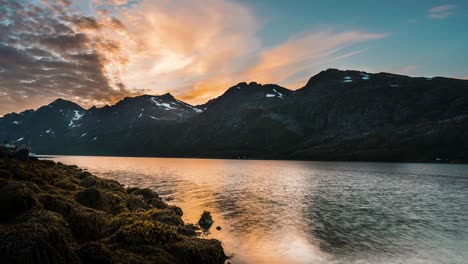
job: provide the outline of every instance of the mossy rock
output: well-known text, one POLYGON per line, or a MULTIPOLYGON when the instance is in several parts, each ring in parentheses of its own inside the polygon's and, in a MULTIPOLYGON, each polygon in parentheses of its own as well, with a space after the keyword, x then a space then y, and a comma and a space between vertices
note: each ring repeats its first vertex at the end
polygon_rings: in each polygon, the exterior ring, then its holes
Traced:
POLYGON ((50 161, 30 161, 24 162, 9 158, 8 161, 0 158, 0 263, 220 263, 224 262, 224 253, 221 247, 201 239, 193 240, 199 231, 196 226, 183 224, 182 211, 179 207, 166 205, 152 189, 131 188, 126 190, 117 181, 99 178, 76 167, 50 161))
POLYGON ((31 186, 33 185, 19 182, 0 181, 0 222, 11 220, 10 219, 35 207, 39 206, 35 192, 27 185, 31 186))
POLYGON ((166 208, 168 209, 152 209, 144 212, 145 217, 150 219, 168 224, 168 225, 179 226, 183 225, 184 223, 180 215, 176 214, 175 215, 173 210, 166 208))
POLYGON ((1 168, 0 166, 0 179, 11 179, 12 176, 9 170, 10 169, 5 168, 1 168))
POLYGON ((222 249, 221 242, 217 240, 211 239, 211 240, 195 238, 187 239, 175 243, 167 250, 177 257, 176 263, 190 263, 217 264, 224 263, 228 258, 224 253, 222 249))
POLYGON ((126 225, 122 225, 116 233, 114 237, 115 241, 122 244, 131 245, 154 245, 163 244, 180 240, 181 238, 176 229, 169 225, 162 223, 154 221, 140 221, 138 220, 126 225))
POLYGON ((4 226, 0 225, 0 258, 3 263, 57 263, 79 263, 79 260, 74 251, 73 247, 74 243, 71 235, 66 227, 66 223, 61 216, 55 213, 43 210, 39 210, 25 215, 19 220, 17 224, 10 226, 4 226))
POLYGON ((91 187, 95 187, 101 190, 117 191, 120 192, 125 193, 125 188, 120 184, 117 181, 108 179, 102 179, 97 177, 90 174, 85 174, 85 177, 80 180, 79 185, 84 187, 87 188, 91 187))
POLYGON ((74 202, 57 195, 41 195, 40 200, 45 209, 61 214, 67 221, 72 233, 76 240, 81 241, 89 241, 98 239, 102 237, 109 224, 108 216, 103 212, 98 211, 79 206, 79 205, 74 202))
POLYGON ((67 180, 57 180, 53 185, 61 189, 69 191, 74 191, 78 189, 77 185, 67 180))
POLYGON ((148 205, 140 196, 129 194, 131 195, 127 195, 127 197, 123 201, 126 207, 132 212, 143 211, 150 208, 149 207, 148 205))
POLYGON ((93 263, 100 264, 112 264, 118 262, 113 260, 112 255, 113 255, 110 249, 106 247, 101 243, 92 241, 94 242, 85 243, 81 246, 78 251, 78 255, 82 263, 93 264, 93 263))
POLYGON ((171 264, 176 263, 176 258, 163 249, 153 246, 141 245, 135 247, 131 250, 121 249, 116 250, 112 252, 113 254, 114 263, 137 264, 171 264), (138 251, 138 254, 134 253, 138 251))
POLYGON ((169 206, 166 203, 159 198, 153 198, 155 199, 151 199, 147 200, 147 204, 150 205, 155 208, 162 209, 166 208, 169 206))
POLYGON ((81 179, 81 180, 86 178, 88 177, 92 177, 92 174, 90 172, 86 171, 81 171, 77 172, 74 176, 79 179, 81 179))
POLYGON ((200 228, 197 226, 193 224, 186 224, 177 227, 177 232, 182 235, 190 237, 194 237, 198 235, 200 232, 199 233, 200 228))
POLYGON ((90 187, 77 193, 75 196, 76 201, 83 205, 87 207, 96 209, 101 210, 103 210, 106 204, 105 198, 101 191, 98 189, 94 187, 90 187))

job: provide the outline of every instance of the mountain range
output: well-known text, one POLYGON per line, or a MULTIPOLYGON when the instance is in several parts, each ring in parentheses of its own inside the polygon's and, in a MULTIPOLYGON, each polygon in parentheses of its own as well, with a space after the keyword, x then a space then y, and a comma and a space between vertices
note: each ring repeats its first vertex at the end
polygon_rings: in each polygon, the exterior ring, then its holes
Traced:
POLYGON ((343 71, 329 68, 312 77, 303 88, 293 91, 275 84, 240 83, 228 89, 224 94, 201 105, 194 106, 174 98, 170 93, 158 96, 145 95, 136 97, 128 97, 111 106, 86 109, 72 102, 60 99, 38 109, 8 114, 0 119, 0 139, 16 144, 29 144, 37 154, 141 156, 270 159, 412 162, 468 162, 468 81, 441 77, 432 78, 412 77, 387 73, 372 74, 360 71, 343 71))

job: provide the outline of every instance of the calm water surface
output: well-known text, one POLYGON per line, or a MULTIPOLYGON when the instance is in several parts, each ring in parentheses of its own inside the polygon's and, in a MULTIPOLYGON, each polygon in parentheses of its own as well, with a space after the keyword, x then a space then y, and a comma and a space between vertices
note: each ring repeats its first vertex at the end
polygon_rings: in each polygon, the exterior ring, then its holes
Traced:
POLYGON ((204 210, 211 211, 216 222, 208 236, 221 240, 226 251, 234 256, 230 263, 437 263, 468 263, 468 165, 415 164, 321 162, 224 160, 60 156, 53 159, 68 164, 76 164, 99 176, 115 179, 127 186, 149 187, 158 192, 164 200, 183 208, 185 221, 195 223, 204 210), (218 225, 223 228, 220 232, 213 228, 218 225))

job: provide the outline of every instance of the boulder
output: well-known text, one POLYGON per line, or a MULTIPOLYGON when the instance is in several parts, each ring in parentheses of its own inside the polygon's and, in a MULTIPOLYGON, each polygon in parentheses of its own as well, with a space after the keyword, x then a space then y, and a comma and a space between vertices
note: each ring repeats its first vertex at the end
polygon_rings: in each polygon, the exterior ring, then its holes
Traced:
POLYGON ((37 198, 32 190, 24 183, 17 182, 1 181, 0 184, 0 222, 6 221, 20 214, 29 210, 34 207, 38 206, 37 198))
POLYGON ((62 263, 80 263, 73 249, 73 240, 71 235, 63 218, 59 215, 55 213, 43 210, 39 210, 27 214, 18 219, 18 223, 11 225, 0 225, 0 260, 4 263, 22 263, 26 264, 41 263, 59 264, 62 263))
POLYGON ((198 223, 201 227, 205 229, 209 229, 212 225, 214 222, 212 218, 211 213, 208 211, 204 211, 198 223))
POLYGON ((211 239, 211 240, 195 238, 191 238, 177 242, 170 250, 173 255, 177 257, 177 263, 198 263, 209 264, 224 263, 228 258, 224 253, 222 249, 221 242, 217 240, 211 239))
POLYGON ((94 187, 90 187, 77 193, 75 196, 76 201, 85 206, 91 208, 101 210, 103 210, 105 206, 105 200, 104 196, 100 190, 94 187))

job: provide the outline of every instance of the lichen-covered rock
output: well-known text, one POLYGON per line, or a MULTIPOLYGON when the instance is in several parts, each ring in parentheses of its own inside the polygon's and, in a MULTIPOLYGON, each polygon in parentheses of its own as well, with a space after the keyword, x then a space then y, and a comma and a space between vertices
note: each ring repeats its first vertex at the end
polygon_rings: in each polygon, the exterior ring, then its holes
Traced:
POLYGON ((5 159, 0 158, 0 263, 159 263, 224 263, 226 257, 219 241, 213 240, 197 239, 199 231, 197 226, 183 223, 182 217, 183 212, 179 207, 166 205, 152 189, 130 188, 126 190, 118 181, 99 178, 77 167, 49 161, 23 161, 9 157, 5 159))

